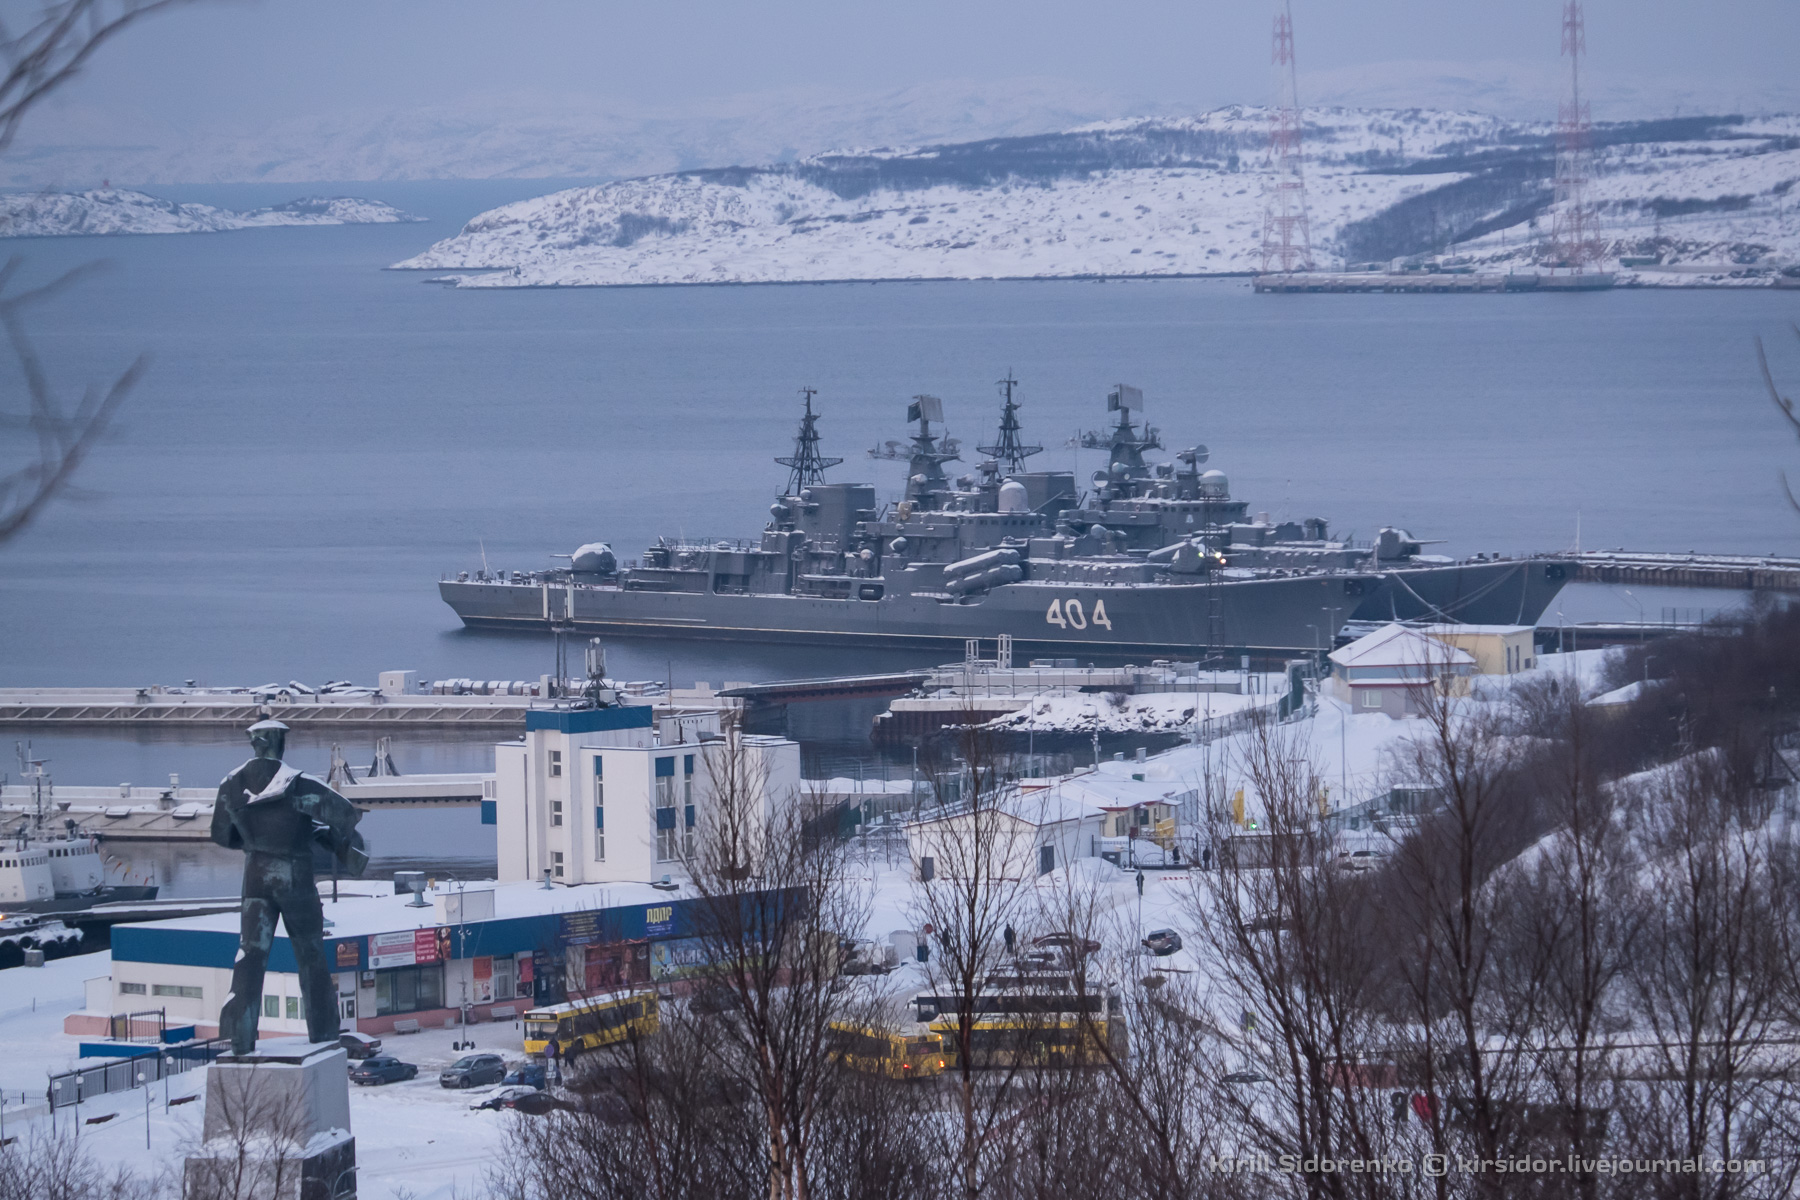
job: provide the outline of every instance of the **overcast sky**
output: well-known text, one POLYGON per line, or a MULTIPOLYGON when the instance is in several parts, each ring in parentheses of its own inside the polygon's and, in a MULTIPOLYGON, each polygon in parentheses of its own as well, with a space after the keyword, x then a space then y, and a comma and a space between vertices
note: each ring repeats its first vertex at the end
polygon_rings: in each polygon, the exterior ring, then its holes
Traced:
MULTIPOLYGON (((809 89, 807 105, 882 104, 888 92, 944 81, 959 121, 928 115, 871 137, 930 136, 938 119, 946 136, 1056 127, 1073 119, 1189 110, 1270 99, 1269 33, 1274 0, 916 0, 903 4, 784 0, 773 4, 680 0, 652 4, 586 0, 204 0, 136 27, 98 54, 89 70, 26 130, 26 142, 150 148, 232 137, 242 158, 259 136, 286 125, 285 155, 298 159, 305 140, 335 135, 345 144, 367 145, 381 128, 408 137, 393 115, 422 111, 479 121, 488 113, 553 117, 583 99, 647 112, 737 117, 793 126, 798 151, 810 136, 854 137, 858 121, 808 124, 793 113, 793 88, 809 89)), ((1472 107, 1514 118, 1555 119, 1562 0, 1294 0, 1302 102, 1472 107)), ((1800 108, 1793 56, 1800 43, 1800 0, 1588 0, 1589 74, 1596 118, 1800 108)))
MULTIPOLYGON (((651 4, 556 0, 267 0, 245 3, 210 0, 136 29, 101 55, 79 89, 84 100, 148 107, 173 120, 458 101, 474 93, 522 88, 585 92, 661 104, 810 83, 875 90, 952 77, 1058 76, 1130 97, 1208 105, 1261 98, 1266 89, 1271 2, 1211 0, 915 0, 902 4, 783 0, 773 4, 680 0, 651 4)), ((1749 97, 1789 87, 1800 38, 1800 5, 1793 0, 1589 0, 1590 60, 1597 77, 1633 76, 1705 83, 1749 97)), ((1299 0, 1294 6, 1301 71, 1334 72, 1408 60, 1442 64, 1554 64, 1559 47, 1559 0, 1299 0)))

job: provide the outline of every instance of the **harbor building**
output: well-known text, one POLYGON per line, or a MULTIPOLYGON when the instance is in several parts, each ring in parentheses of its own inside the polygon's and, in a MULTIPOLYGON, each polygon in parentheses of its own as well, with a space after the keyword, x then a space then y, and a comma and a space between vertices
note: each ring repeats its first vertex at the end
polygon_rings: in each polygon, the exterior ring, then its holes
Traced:
MULTIPOLYGON (((415 898, 409 891, 326 898, 326 956, 337 985, 343 1029, 375 1034, 489 1021, 511 1021, 530 1008, 628 985, 672 983, 705 966, 703 903, 689 889, 633 884, 565 888, 528 883, 440 884, 415 898)), ((238 948, 239 916, 224 914, 118 927, 113 933, 112 974, 87 980, 84 1009, 65 1018, 65 1033, 107 1036, 111 1015, 162 1009, 171 1024, 196 1024, 202 1036, 215 1036, 238 948)), ((274 939, 261 1004, 260 1035, 265 1037, 306 1036, 297 968, 284 925, 274 939)))
POLYGON ((483 813, 496 827, 500 882, 541 881, 567 885, 682 880, 701 824, 723 788, 735 787, 766 824, 783 806, 800 802, 803 790, 798 742, 760 734, 722 738, 716 716, 692 714, 655 721, 647 706, 529 712, 524 739, 497 745, 491 810, 483 813))
POLYGON ((1382 713, 1395 719, 1423 715, 1429 703, 1429 695, 1434 689, 1445 695, 1467 695, 1468 677, 1476 672, 1477 660, 1473 654, 1418 630, 1396 623, 1391 623, 1330 653, 1331 675, 1326 685, 1332 695, 1350 704, 1354 712, 1382 713))

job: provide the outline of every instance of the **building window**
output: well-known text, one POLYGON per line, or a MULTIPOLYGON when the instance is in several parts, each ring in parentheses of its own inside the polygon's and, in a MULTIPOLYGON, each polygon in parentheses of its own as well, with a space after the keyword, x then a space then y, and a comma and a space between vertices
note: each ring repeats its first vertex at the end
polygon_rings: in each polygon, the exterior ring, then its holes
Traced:
POLYGON ((142 995, 146 994, 146 986, 142 983, 121 982, 119 985, 120 994, 138 995, 142 995))
POLYGON ((427 1010, 443 1007, 442 968, 436 965, 405 967, 377 972, 376 978, 376 1015, 387 1015, 427 1010))
POLYGON ((562 777, 562 756, 561 751, 553 750, 549 752, 549 767, 548 772, 550 777, 562 777))
POLYGON ((551 817, 550 822, 553 827, 559 827, 563 825, 563 802, 559 800, 551 800, 551 817))
POLYGON ((564 875, 564 857, 562 852, 558 851, 552 851, 552 873, 555 878, 562 878, 564 875))
POLYGON ((655 760, 655 785, 656 857, 659 862, 675 861, 679 856, 682 837, 678 828, 675 787, 675 760, 672 756, 655 760))
POLYGON ((297 997, 290 996, 286 998, 286 1019, 291 1020, 296 1020, 300 1018, 300 1003, 297 997))
POLYGON ((1055 847, 1046 845, 1040 848, 1038 871, 1040 875, 1052 872, 1055 868, 1055 847))
MULTIPOLYGON (((203 999, 203 991, 201 987, 192 985, 157 984, 152 986, 152 995, 159 997, 166 997, 192 999, 203 999)), ((143 990, 143 984, 135 985, 140 995, 143 990)))
POLYGON ((683 805, 692 806, 693 800, 694 755, 684 755, 683 764, 683 805))
POLYGON ((935 877, 935 860, 933 856, 920 856, 918 866, 918 877, 920 882, 931 882, 935 877))
POLYGON ((596 861, 605 861, 604 807, 597 798, 595 813, 595 855, 596 861))
POLYGON ((271 1019, 278 1018, 280 1011, 280 997, 266 994, 263 998, 263 1017, 271 1019))
POLYGON ((1365 708, 1380 708, 1382 703, 1381 694, 1375 689, 1367 688, 1361 690, 1361 705, 1365 708))

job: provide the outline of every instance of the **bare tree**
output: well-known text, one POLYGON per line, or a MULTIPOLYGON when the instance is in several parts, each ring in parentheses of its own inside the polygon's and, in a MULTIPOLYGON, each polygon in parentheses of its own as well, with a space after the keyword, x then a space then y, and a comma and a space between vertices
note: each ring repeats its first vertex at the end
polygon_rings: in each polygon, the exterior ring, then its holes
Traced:
POLYGON ((109 1174, 94 1163, 75 1137, 38 1130, 23 1138, 9 1138, 7 1144, 0 1147, 0 1200, 152 1200, 160 1191, 152 1181, 139 1178, 120 1168, 109 1174))
MULTIPOLYGON (((31 308, 80 280, 92 267, 74 270, 43 286, 10 291, 22 260, 15 256, 0 271, 0 322, 18 362, 23 384, 23 401, 0 407, 0 429, 26 434, 19 450, 0 463, 0 543, 22 530, 67 482, 97 441, 148 363, 142 355, 107 386, 86 389, 78 399, 65 401, 50 384, 23 321, 31 308)), ((49 0, 21 23, 0 22, 0 153, 12 143, 25 117, 38 102, 79 73, 99 48, 134 23, 181 0, 49 0)))
MULTIPOLYGON (((914 921, 926 940, 926 975, 934 993, 951 1002, 949 1038, 953 1058, 957 1140, 956 1169, 960 1196, 973 1200, 986 1190, 996 1157, 1003 1160, 1021 1057, 1015 1045, 998 1054, 978 1033, 980 998, 992 977, 1013 974, 1009 943, 1032 914, 1030 886, 1021 856, 1035 851, 1018 806, 1019 793, 996 737, 971 717, 954 738, 956 771, 932 770, 940 814, 920 842, 930 860, 930 878, 919 880, 912 904, 914 921)), ((1014 1040, 1029 1036, 1029 1030, 1014 1030, 1014 1040)))
MULTIPOLYGON (((1755 340, 1759 368, 1771 401, 1782 415, 1796 436, 1800 436, 1800 413, 1795 412, 1795 405, 1792 399, 1781 394, 1774 380, 1768 362, 1762 340, 1759 335, 1755 340)), ((1792 507, 1800 512, 1800 499, 1796 498, 1784 471, 1780 476, 1785 496, 1792 507)), ((1796 337, 1800 339, 1800 325, 1791 325, 1796 337)))
POLYGON ((722 739, 702 744, 702 757, 711 785, 687 867, 699 897, 697 933, 706 950, 711 977, 727 990, 734 1003, 720 1023, 720 1039, 730 1050, 719 1058, 720 1069, 757 1099, 765 1132, 769 1200, 806 1200, 812 1193, 809 1162, 818 1130, 841 1074, 831 1059, 832 1023, 851 1017, 858 994, 839 987, 840 940, 867 924, 869 897, 852 873, 845 845, 832 832, 810 826, 803 796, 774 794, 769 772, 735 724, 728 724, 722 739))

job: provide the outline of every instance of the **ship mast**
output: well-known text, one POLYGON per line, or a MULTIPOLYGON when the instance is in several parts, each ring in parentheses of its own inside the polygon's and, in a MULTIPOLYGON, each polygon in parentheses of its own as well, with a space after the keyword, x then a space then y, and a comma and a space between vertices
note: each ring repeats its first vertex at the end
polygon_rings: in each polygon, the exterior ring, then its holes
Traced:
POLYGON ((1025 445, 1020 442, 1021 426, 1016 416, 1019 406, 1013 397, 1013 390, 1018 382, 1009 376, 997 383, 1003 390, 1004 401, 998 441, 994 445, 978 447, 981 453, 994 459, 1004 473, 1018 473, 1024 469, 1026 458, 1041 452, 1042 446, 1025 445))
POLYGON ((931 425, 934 420, 942 426, 944 419, 941 398, 929 395, 916 395, 908 405, 907 422, 918 424, 918 431, 914 434, 905 499, 925 510, 933 509, 939 497, 948 490, 948 480, 943 468, 943 463, 961 460, 958 453, 938 449, 938 435, 932 432, 931 425))
POLYGON ((818 448, 820 438, 816 428, 817 415, 813 412, 811 401, 817 390, 804 386, 800 391, 804 396, 805 407, 792 456, 775 458, 776 463, 790 468, 790 476, 785 495, 796 496, 808 485, 823 482, 825 469, 842 463, 842 458, 826 457, 821 455, 818 448))

